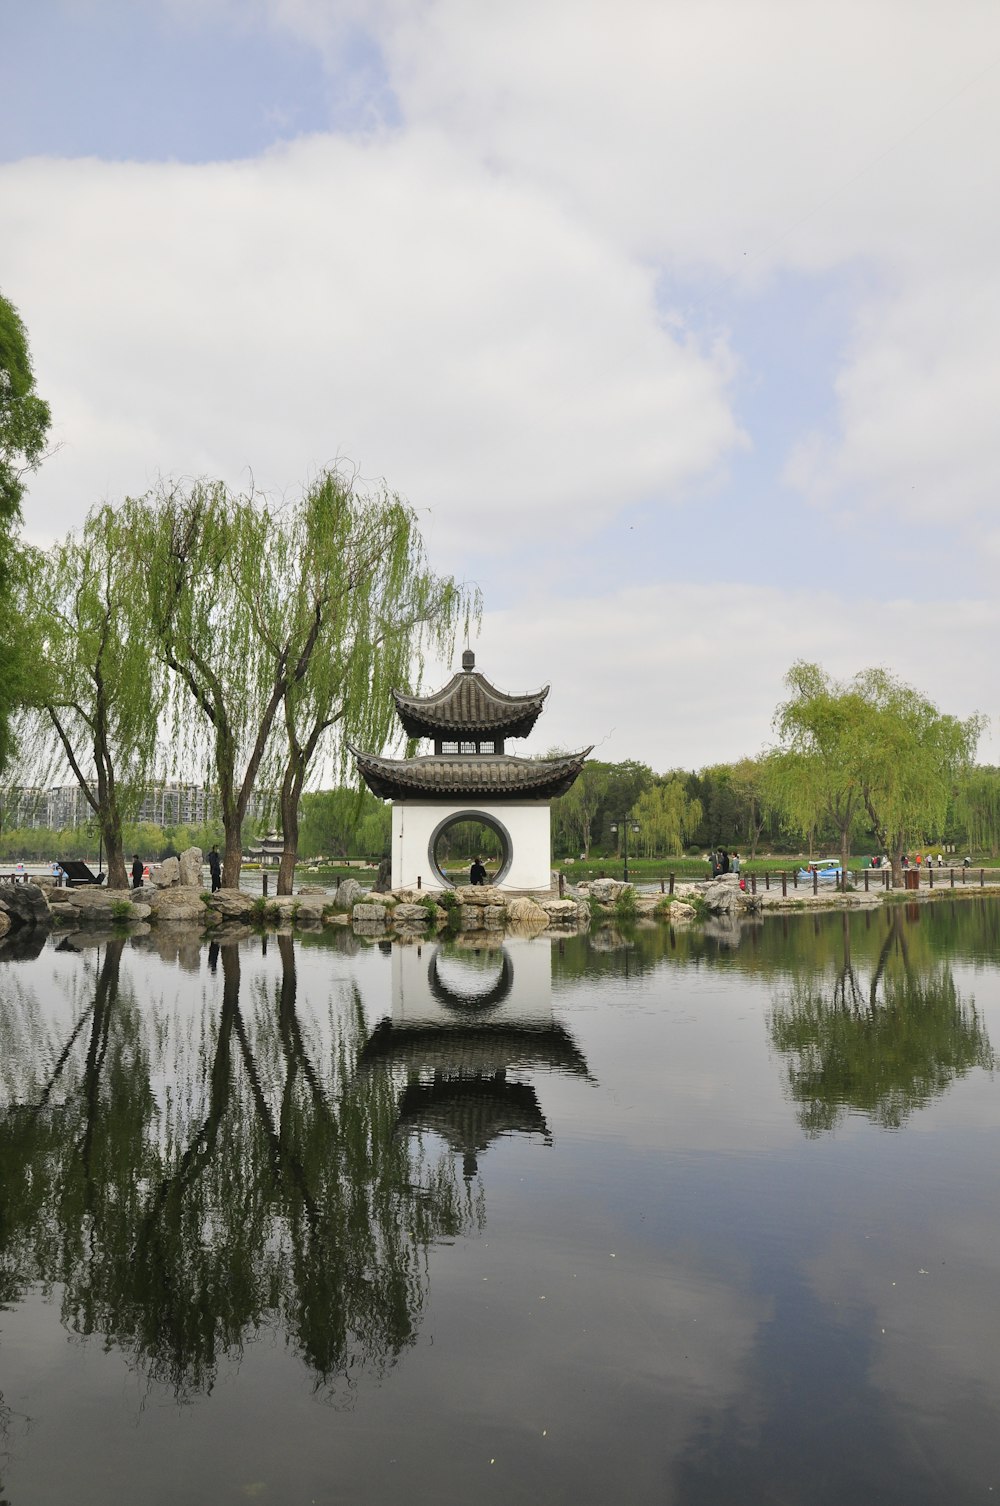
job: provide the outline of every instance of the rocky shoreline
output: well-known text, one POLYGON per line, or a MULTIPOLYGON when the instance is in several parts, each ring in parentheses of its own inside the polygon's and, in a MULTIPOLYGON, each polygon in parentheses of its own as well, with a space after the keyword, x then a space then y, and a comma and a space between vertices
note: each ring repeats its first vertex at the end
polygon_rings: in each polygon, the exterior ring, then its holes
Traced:
POLYGON ((778 889, 752 894, 741 888, 737 875, 677 884, 673 896, 644 893, 618 880, 600 879, 548 893, 512 896, 497 888, 462 886, 443 893, 409 889, 381 892, 364 890, 355 878, 346 878, 335 891, 304 884, 293 896, 255 897, 240 889, 222 889, 213 894, 203 890, 201 852, 193 849, 154 870, 154 883, 140 890, 110 891, 100 887, 61 888, 47 881, 0 887, 0 938, 45 935, 54 928, 67 932, 126 928, 131 934, 154 927, 196 929, 209 939, 252 929, 313 929, 349 926, 358 937, 418 937, 430 934, 473 935, 484 932, 532 935, 550 929, 578 931, 606 923, 666 923, 688 927, 712 919, 729 921, 776 912, 828 909, 875 908, 886 903, 927 902, 984 893, 980 886, 902 891, 797 891, 783 896, 778 889))

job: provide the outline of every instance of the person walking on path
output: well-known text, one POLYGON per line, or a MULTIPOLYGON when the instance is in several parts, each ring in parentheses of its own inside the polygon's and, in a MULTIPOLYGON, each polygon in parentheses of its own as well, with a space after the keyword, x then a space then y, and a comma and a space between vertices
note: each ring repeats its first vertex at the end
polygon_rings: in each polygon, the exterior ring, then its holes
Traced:
POLYGON ((221 889, 221 862, 217 846, 213 846, 208 856, 208 863, 211 879, 211 892, 215 893, 221 889))
POLYGON ((143 887, 144 867, 143 863, 138 854, 134 854, 131 870, 132 882, 132 889, 136 890, 143 887))

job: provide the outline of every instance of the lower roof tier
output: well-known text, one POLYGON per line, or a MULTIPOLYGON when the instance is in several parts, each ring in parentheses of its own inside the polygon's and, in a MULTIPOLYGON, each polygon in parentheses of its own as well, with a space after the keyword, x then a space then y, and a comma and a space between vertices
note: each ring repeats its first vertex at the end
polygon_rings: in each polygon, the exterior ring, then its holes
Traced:
POLYGON ((552 799, 567 792, 578 776, 590 751, 589 747, 580 753, 559 758, 539 760, 500 755, 459 756, 432 755, 407 759, 390 759, 363 754, 351 747, 359 772, 373 793, 384 799, 452 800, 466 798, 513 800, 552 799))

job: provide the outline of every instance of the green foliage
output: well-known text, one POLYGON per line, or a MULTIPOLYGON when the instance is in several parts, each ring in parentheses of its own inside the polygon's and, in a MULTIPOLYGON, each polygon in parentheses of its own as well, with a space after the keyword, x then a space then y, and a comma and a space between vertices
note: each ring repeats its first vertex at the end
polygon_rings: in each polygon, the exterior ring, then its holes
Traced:
POLYGON ((895 866, 907 844, 942 830, 954 784, 968 772, 983 722, 975 716, 963 722, 944 714, 917 691, 881 669, 863 670, 846 685, 835 682, 817 666, 799 661, 785 679, 794 694, 776 711, 775 724, 785 743, 769 766, 772 795, 804 833, 811 834, 825 821, 834 827, 840 840, 842 862, 847 862, 852 835, 866 819, 879 847, 891 853, 895 866))
POLYGON ((683 777, 676 774, 667 777, 642 793, 634 807, 632 813, 640 828, 635 840, 639 852, 648 857, 665 855, 680 852, 691 835, 701 823, 703 813, 700 801, 690 798, 683 777))
POLYGON ((386 491, 359 495, 348 478, 325 471, 294 505, 276 506, 259 496, 236 496, 219 483, 169 488, 126 504, 135 566, 144 576, 150 618, 161 659, 169 671, 173 738, 192 757, 208 757, 220 798, 225 838, 224 880, 238 882, 243 824, 250 795, 257 783, 280 789, 280 816, 286 844, 278 892, 288 892, 297 844, 298 806, 315 758, 321 752, 341 776, 348 766, 351 740, 381 748, 396 728, 391 690, 419 678, 424 647, 448 647, 457 625, 478 612, 478 596, 428 571, 413 509, 386 491))
POLYGON ((969 769, 959 781, 954 802, 956 818, 962 828, 968 850, 988 852, 994 858, 1000 850, 1000 770, 989 765, 969 769))
POLYGON ((120 921, 129 919, 132 915, 132 905, 130 901, 126 900, 119 900, 112 902, 110 908, 110 912, 113 919, 120 921))
POLYGON ((321 855, 345 857, 380 854, 389 847, 391 835, 391 808, 366 789, 341 787, 303 794, 301 801, 299 855, 304 860, 321 855))
POLYGON ((637 905, 635 889, 630 885, 626 885, 619 894, 614 905, 614 911, 616 918, 620 921, 633 921, 637 914, 637 905))
POLYGON ((123 823, 136 809, 154 758, 162 695, 145 630, 146 618, 129 552, 129 540, 112 508, 100 507, 89 514, 81 534, 69 536, 45 555, 36 555, 26 596, 25 615, 31 626, 35 674, 28 700, 26 748, 43 767, 64 758, 84 793, 102 833, 112 887, 124 887, 123 823))
POLYGON ((37 395, 25 327, 13 305, 0 294, 0 529, 7 535, 19 516, 25 473, 37 469, 43 456, 51 416, 48 404, 37 395))
POLYGON ((26 473, 35 471, 43 458, 50 421, 50 408, 36 393, 26 330, 14 306, 0 294, 0 771, 7 766, 13 753, 12 718, 30 692, 34 669, 30 645, 24 640, 24 615, 13 606, 23 601, 31 566, 30 555, 18 548, 16 530, 20 520, 26 473))

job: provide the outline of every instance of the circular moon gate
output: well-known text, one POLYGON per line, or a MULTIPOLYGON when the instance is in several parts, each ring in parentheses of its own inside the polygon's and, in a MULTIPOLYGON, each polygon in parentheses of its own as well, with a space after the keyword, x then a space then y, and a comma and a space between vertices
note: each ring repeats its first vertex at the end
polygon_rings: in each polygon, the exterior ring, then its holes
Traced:
POLYGON ((501 846, 501 865, 491 882, 499 885, 509 872, 514 854, 510 834, 501 821, 492 815, 475 809, 455 812, 439 823, 432 833, 428 846, 428 859, 431 871, 444 888, 455 888, 454 883, 444 873, 437 860, 436 852, 439 841, 454 826, 468 822, 477 823, 490 829, 497 837, 501 846))

